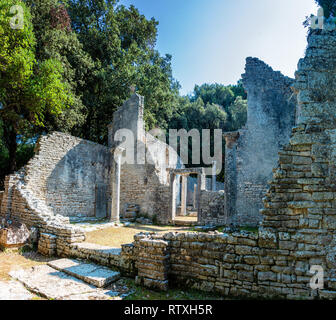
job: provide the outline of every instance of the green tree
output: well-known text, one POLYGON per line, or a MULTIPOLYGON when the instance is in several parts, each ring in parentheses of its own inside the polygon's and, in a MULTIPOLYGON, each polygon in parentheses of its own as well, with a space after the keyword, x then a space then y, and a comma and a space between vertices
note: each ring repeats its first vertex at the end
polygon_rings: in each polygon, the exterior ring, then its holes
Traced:
POLYGON ((238 96, 235 101, 231 106, 230 108, 230 112, 232 116, 232 122, 231 126, 233 131, 237 130, 241 128, 246 124, 247 118, 247 100, 245 100, 240 96, 238 96))
POLYGON ((194 89, 193 95, 191 96, 191 100, 194 101, 201 97, 205 104, 216 104, 221 106, 227 111, 229 106, 235 101, 236 97, 240 96, 246 100, 246 94, 241 82, 242 81, 238 81, 237 85, 231 85, 227 86, 220 84, 204 84, 200 86, 196 85, 194 89))
POLYGON ((37 42, 35 55, 38 61, 43 61, 49 59, 55 59, 61 62, 63 71, 62 78, 67 85, 73 96, 73 101, 70 108, 68 108, 60 114, 52 115, 45 119, 45 131, 51 131, 55 130, 70 133, 78 135, 85 121, 85 117, 87 112, 82 100, 82 93, 83 89, 86 85, 86 80, 88 73, 93 69, 94 64, 89 54, 83 50, 83 46, 78 39, 76 34, 71 27, 71 20, 67 10, 67 1, 51 0, 25 0, 31 11, 34 32, 37 42))
POLYGON ((335 17, 336 15, 336 0, 315 0, 315 1, 318 5, 324 9, 324 14, 326 18, 329 18, 331 16, 335 17))
POLYGON ((10 173, 17 169, 17 155, 18 145, 23 137, 32 136, 44 127, 45 120, 49 116, 58 115, 73 102, 73 98, 67 84, 62 81, 62 76, 63 70, 62 65, 57 59, 48 59, 37 63, 35 53, 36 40, 33 31, 33 27, 29 10, 23 1, 16 0, 0 0, 0 43, 2 44, 0 48, 0 120, 2 125, 3 137, 3 143, 8 151, 9 164, 8 169, 10 173), (10 24, 12 17, 10 10, 13 5, 19 5, 23 10, 23 28, 19 29, 13 29, 10 24))
MULTIPOLYGON (((217 127, 222 129, 225 131, 233 131, 239 129, 246 120, 246 110, 241 113, 237 113, 236 109, 238 108, 240 104, 247 100, 247 95, 240 80, 236 85, 229 85, 227 86, 219 84, 204 84, 200 86, 196 85, 193 94, 189 97, 190 101, 194 102, 201 99, 207 109, 207 106, 216 105, 223 110, 227 114, 224 122, 222 118, 220 127, 217 127), (232 118, 235 112, 235 119, 232 118), (241 98, 238 101, 237 98, 241 98)), ((215 124, 211 127, 216 128, 215 124)))
POLYGON ((107 143, 106 126, 113 118, 113 113, 130 95, 130 86, 134 85, 138 93, 145 97, 145 119, 148 129, 155 127, 167 128, 169 119, 178 105, 178 83, 172 78, 171 63, 171 56, 162 57, 154 48, 156 42, 158 22, 153 19, 147 20, 134 6, 126 7, 113 0, 99 0, 95 1, 83 0, 69 0, 69 9, 73 29, 77 34, 79 39, 83 46, 95 63, 94 69, 89 74, 82 92, 83 102, 87 108, 86 120, 81 133, 82 137, 101 143, 107 143))
MULTIPOLYGON (((192 129, 198 129, 201 134, 202 129, 210 129, 212 132, 216 129, 221 129, 224 131, 234 131, 240 129, 245 125, 247 118, 247 96, 241 81, 238 81, 237 85, 232 85, 226 86, 218 84, 204 84, 200 86, 195 86, 193 95, 179 98, 178 107, 173 113, 173 115, 169 122, 169 129, 185 129, 189 131, 192 129)), ((218 176, 219 181, 223 181, 224 177, 224 170, 218 176)), ((211 137, 211 143, 210 148, 213 153, 213 137, 211 137)), ((192 151, 190 143, 189 148, 189 153, 191 157, 192 151)), ((225 148, 224 139, 223 141, 223 151, 225 148)))

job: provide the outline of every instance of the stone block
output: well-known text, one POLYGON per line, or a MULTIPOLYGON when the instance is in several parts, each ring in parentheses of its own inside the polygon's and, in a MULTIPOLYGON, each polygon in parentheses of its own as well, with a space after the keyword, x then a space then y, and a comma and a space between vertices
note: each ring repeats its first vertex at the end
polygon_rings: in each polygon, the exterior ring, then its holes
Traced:
POLYGON ((20 247, 26 244, 30 238, 31 234, 29 230, 26 226, 26 225, 19 223, 14 223, 12 224, 7 226, 7 227, 0 229, 0 247, 7 248, 11 248, 20 247))

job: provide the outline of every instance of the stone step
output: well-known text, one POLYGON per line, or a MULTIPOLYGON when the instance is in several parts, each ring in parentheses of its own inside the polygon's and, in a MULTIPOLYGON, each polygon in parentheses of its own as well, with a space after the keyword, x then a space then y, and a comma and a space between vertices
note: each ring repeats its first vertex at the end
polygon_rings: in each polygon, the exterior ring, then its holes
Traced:
POLYGON ((141 211, 132 209, 130 210, 126 210, 125 213, 133 213, 137 214, 141 211))
POLYGON ((188 212, 187 215, 187 216, 192 217, 197 217, 198 215, 197 211, 190 211, 192 212, 188 212))
POLYGON ((197 226, 198 224, 198 222, 196 221, 180 220, 174 220, 173 223, 176 226, 197 226))
POLYGON ((139 210, 140 207, 137 205, 129 205, 128 204, 127 209, 135 209, 139 210))
POLYGON ((123 223, 134 223, 136 219, 137 218, 122 218, 119 220, 123 223))
POLYGON ((119 295, 118 288, 116 292, 115 290, 98 288, 79 279, 57 270, 47 265, 39 265, 31 268, 12 271, 8 274, 13 278, 17 280, 21 283, 31 292, 47 299, 60 300, 108 300, 113 299, 119 295))
POLYGON ((126 212, 124 216, 124 218, 129 219, 136 218, 137 214, 136 212, 126 212))
POLYGON ((116 281, 120 279, 120 273, 101 266, 95 264, 72 259, 68 259, 64 258, 64 259, 55 260, 48 263, 49 266, 59 271, 63 272, 67 274, 99 288, 103 288, 116 281))

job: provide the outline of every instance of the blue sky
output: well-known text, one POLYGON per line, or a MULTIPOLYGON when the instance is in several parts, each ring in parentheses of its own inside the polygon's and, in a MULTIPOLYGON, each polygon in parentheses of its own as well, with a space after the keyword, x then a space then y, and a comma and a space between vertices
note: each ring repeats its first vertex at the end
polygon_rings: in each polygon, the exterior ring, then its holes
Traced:
POLYGON ((173 76, 182 84, 181 94, 191 93, 195 84, 211 83, 234 84, 244 71, 245 58, 249 56, 257 57, 269 64, 274 70, 278 70, 288 76, 293 77, 299 59, 305 54, 307 30, 303 27, 302 23, 307 15, 316 14, 317 8, 313 0, 122 0, 121 3, 127 6, 133 4, 143 14, 148 18, 154 17, 159 22, 157 48, 162 55, 167 53, 172 54, 173 76))

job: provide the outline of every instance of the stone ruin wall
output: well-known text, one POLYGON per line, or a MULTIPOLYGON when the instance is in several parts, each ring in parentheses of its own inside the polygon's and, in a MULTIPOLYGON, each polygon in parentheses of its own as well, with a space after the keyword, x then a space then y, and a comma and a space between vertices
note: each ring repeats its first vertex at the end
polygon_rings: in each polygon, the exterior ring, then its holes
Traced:
POLYGON ((199 202, 201 206, 201 213, 197 223, 204 225, 221 226, 227 224, 227 220, 225 214, 225 195, 224 190, 216 191, 202 190, 201 193, 199 202))
POLYGON ((278 153, 282 145, 288 142, 291 130, 295 123, 296 107, 296 97, 291 88, 294 80, 284 76, 279 72, 275 72, 268 65, 256 58, 247 58, 245 72, 242 76, 244 85, 248 96, 248 114, 246 126, 237 132, 228 132, 224 134, 226 140, 225 161, 225 171, 224 194, 203 193, 202 203, 204 203, 203 213, 201 219, 201 224, 224 225, 238 225, 257 226, 260 222, 262 217, 259 211, 263 206, 262 200, 268 188, 268 182, 272 176, 272 169, 276 166, 278 153))
POLYGON ((134 145, 135 149, 134 156, 137 160, 137 150, 145 150, 146 160, 144 164, 121 164, 120 200, 121 215, 122 217, 129 205, 137 205, 140 209, 140 214, 148 215, 150 218, 156 217, 160 223, 167 224, 169 220, 169 206, 170 200, 169 173, 166 169, 173 168, 178 168, 183 166, 175 150, 163 142, 158 140, 149 133, 145 131, 143 118, 144 98, 138 94, 134 94, 131 98, 124 103, 114 114, 113 122, 109 126, 109 143, 110 147, 116 147, 121 143, 113 140, 118 129, 128 129, 134 134, 134 145), (175 161, 169 162, 169 154, 173 155, 175 161))
MULTIPOLYGON (((19 171, 17 175, 23 187, 31 194, 35 201, 38 201, 49 208, 54 214, 64 216, 78 216, 76 215, 91 217, 96 216, 96 202, 97 189, 102 188, 107 194, 110 172, 110 152, 106 147, 65 134, 56 132, 49 135, 42 137, 37 144, 35 155, 24 168, 19 171)), ((10 181, 14 177, 6 177, 6 191, 1 212, 5 214, 11 211, 10 185, 10 181)), ((103 198, 105 204, 105 218, 107 214, 107 197, 103 198)))
MULTIPOLYGON (((3 218, 9 217, 31 226, 35 226, 40 219, 40 212, 47 220, 57 218, 59 222, 65 224, 69 223, 69 217, 93 217, 104 218, 108 217, 111 210, 112 188, 111 179, 114 179, 113 146, 107 147, 61 133, 56 132, 41 138, 38 142, 35 155, 26 166, 16 173, 7 177, 5 183, 5 191, 2 196, 0 211, 3 218)), ((139 129, 144 126, 142 118, 138 113, 143 105, 143 98, 135 94, 125 105, 133 109, 125 113, 135 120, 128 122, 136 133, 137 142, 141 143, 141 148, 145 147, 147 151, 147 157, 151 157, 153 164, 139 165, 122 165, 121 196, 121 210, 129 203, 135 203, 140 205, 142 212, 152 216, 157 215, 160 222, 167 223, 170 194, 166 161, 167 145, 159 141, 148 133, 139 129)), ((121 119, 116 119, 120 128, 127 124, 121 119)))
POLYGON ((167 224, 169 216, 169 204, 171 200, 169 181, 169 173, 166 169, 170 167, 174 168, 183 166, 177 162, 171 166, 168 165, 167 152, 172 152, 176 155, 176 152, 166 144, 159 141, 146 132, 144 145, 140 140, 136 141, 145 147, 147 154, 146 164, 123 164, 121 167, 121 181, 120 186, 121 190, 120 201, 121 215, 127 209, 128 205, 133 204, 138 205, 140 209, 140 214, 146 215, 152 218, 156 217, 160 223, 167 224))
POLYGON ((247 232, 233 233, 197 233, 154 235, 139 235, 135 237, 134 250, 138 274, 137 282, 150 287, 164 289, 172 282, 207 291, 215 291, 229 296, 296 298, 312 299, 316 297, 331 299, 336 299, 336 178, 336 98, 336 32, 311 31, 308 40, 308 46, 305 58, 299 61, 294 87, 298 94, 299 113, 297 126, 293 129, 289 144, 285 145, 280 152, 279 161, 264 202, 263 219, 258 233, 247 232), (309 285, 312 277, 310 269, 314 264, 324 267, 324 290, 312 290, 309 285))
POLYGON ((258 211, 263 207, 262 200, 268 188, 268 182, 272 176, 272 170, 276 165, 280 148, 289 141, 291 130, 295 123, 296 105, 296 98, 291 88, 294 80, 284 76, 280 72, 276 72, 263 62, 256 58, 247 58, 245 72, 242 76, 242 81, 248 97, 248 113, 246 126, 240 131, 236 141, 232 141, 232 147, 228 149, 228 170, 234 171, 228 179, 234 180, 228 183, 227 193, 228 201, 227 212, 230 222, 236 225, 257 225, 262 218, 258 211))
POLYGON ((131 165, 123 164, 121 170, 120 199, 121 217, 129 205, 135 205, 139 206, 139 214, 147 215, 152 218, 156 217, 158 221, 164 224, 168 224, 168 216, 170 197, 170 187, 161 183, 157 176, 157 173, 153 165, 131 165))
MULTIPOLYGON (((49 238, 56 237, 59 249, 69 244, 84 241, 85 237, 83 231, 71 225, 69 216, 95 216, 97 208, 102 206, 96 206, 97 185, 107 184, 109 177, 109 166, 110 152, 106 147, 61 133, 56 132, 45 136, 41 137, 36 146, 35 155, 26 166, 14 174, 7 176, 5 182, 5 189, 0 210, 0 218, 19 222, 25 224, 31 230, 36 227, 41 234, 46 234, 49 238)), ((53 249, 42 243, 39 251, 47 254, 53 249)), ((103 207, 103 213, 107 216, 107 203, 103 207)))
POLYGON ((78 242, 83 241, 83 235, 70 227, 56 223, 56 220, 64 217, 51 217, 43 212, 42 208, 32 209, 34 204, 24 183, 23 171, 6 179, 7 186, 2 205, 2 215, 7 213, 9 193, 16 207, 14 211, 23 222, 30 222, 40 227, 43 232, 55 235, 55 238, 42 236, 46 250, 50 250, 62 256, 71 256, 80 254, 84 258, 96 260, 109 265, 124 263, 122 267, 137 274, 137 282, 146 286, 163 289, 174 283, 207 291, 218 292, 224 295, 252 297, 304 298, 311 299, 315 297, 335 299, 336 295, 336 155, 336 48, 336 32, 311 31, 305 58, 299 61, 294 87, 297 92, 299 109, 297 126, 293 128, 290 142, 281 149, 277 165, 267 193, 264 199, 263 220, 258 233, 248 232, 164 234, 137 235, 133 244, 123 246, 121 253, 122 260, 115 261, 113 253, 102 250, 93 250, 78 242), (312 275, 309 271, 312 265, 321 265, 324 269, 324 290, 312 290, 309 286, 312 275))
POLYGON ((237 187, 236 216, 233 223, 240 224, 249 224, 254 225, 260 222, 262 218, 258 211, 263 207, 262 200, 267 190, 268 182, 272 176, 272 169, 276 166, 278 158, 278 152, 289 140, 291 131, 295 124, 296 104, 296 98, 291 89, 294 80, 284 76, 279 72, 274 72, 271 67, 257 59, 247 58, 245 73, 242 77, 244 86, 248 96, 248 112, 247 123, 245 129, 241 131, 237 144, 237 187))
MULTIPOLYGON (((193 206, 194 202, 194 187, 195 183, 197 186, 197 178, 190 176, 188 176, 187 181, 187 205, 189 206, 193 206)), ((212 177, 207 177, 206 180, 206 190, 211 191, 212 191, 212 177)), ((224 189, 224 183, 222 182, 216 181, 216 192, 223 191, 224 189)), ((180 190, 177 190, 178 195, 177 196, 177 203, 180 204, 179 198, 180 196, 180 190)))

